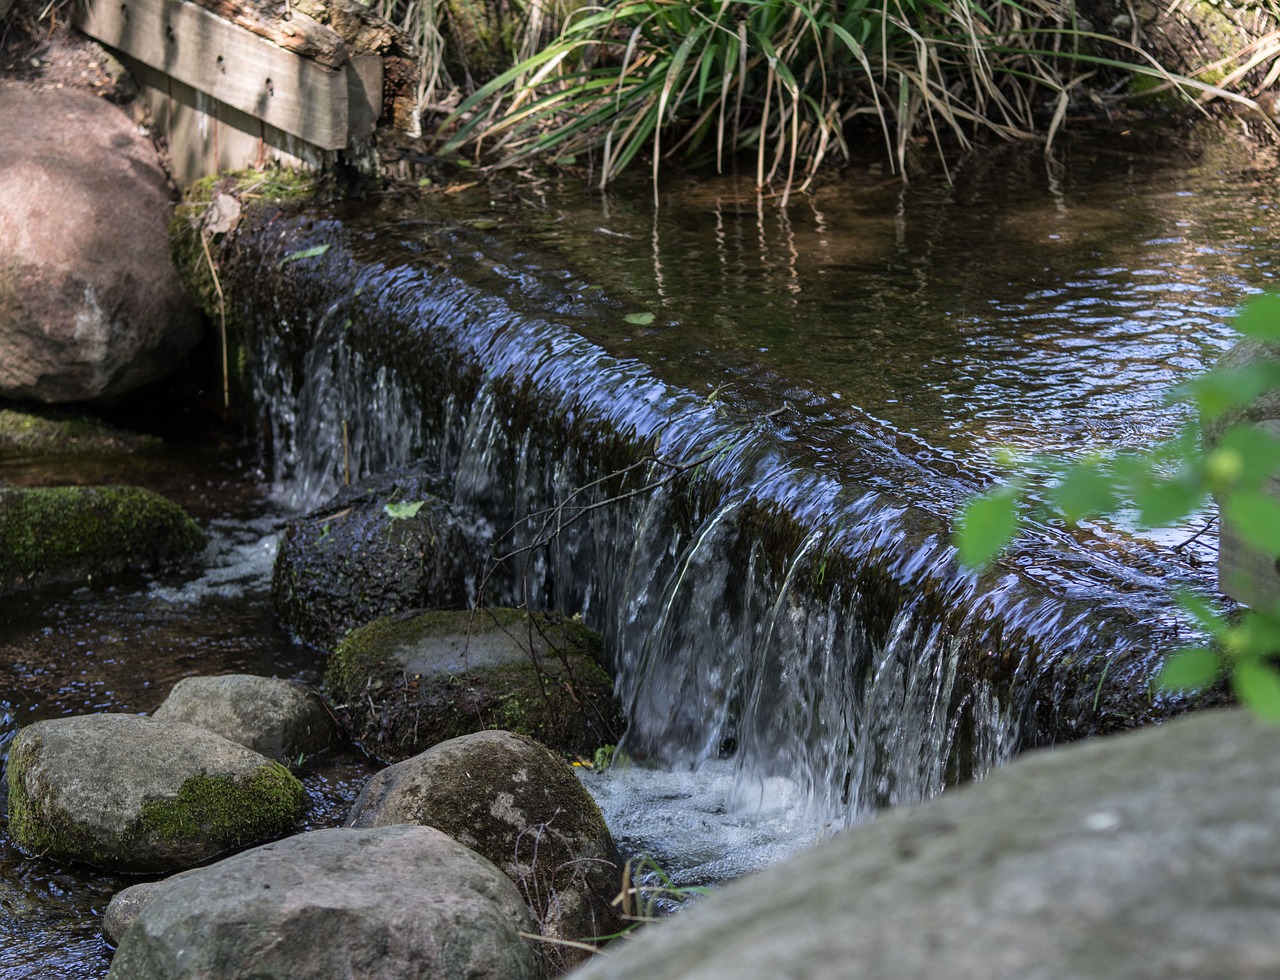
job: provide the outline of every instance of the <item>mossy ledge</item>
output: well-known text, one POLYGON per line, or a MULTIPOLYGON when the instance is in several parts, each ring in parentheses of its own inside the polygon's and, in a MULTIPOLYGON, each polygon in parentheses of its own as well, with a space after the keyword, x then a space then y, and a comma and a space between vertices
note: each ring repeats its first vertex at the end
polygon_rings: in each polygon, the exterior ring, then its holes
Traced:
POLYGON ((0 488, 0 594, 26 586, 57 581, 78 581, 131 569, 151 568, 191 555, 204 547, 205 536, 180 506, 143 488, 124 486, 87 487, 0 488))

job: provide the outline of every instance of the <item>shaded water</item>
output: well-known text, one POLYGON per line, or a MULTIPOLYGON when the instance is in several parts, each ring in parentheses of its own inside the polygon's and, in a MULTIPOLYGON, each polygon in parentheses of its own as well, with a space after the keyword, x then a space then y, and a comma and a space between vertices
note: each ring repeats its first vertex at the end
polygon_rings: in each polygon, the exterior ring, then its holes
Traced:
MULTIPOLYGON (((1204 578, 1160 539, 1100 527, 1080 539, 1042 527, 1012 561, 980 581, 957 573, 946 545, 946 515, 990 474, 987 457, 997 443, 1068 450, 1149 443, 1179 424, 1161 395, 1232 342, 1227 313, 1249 291, 1269 284, 1279 231, 1271 174, 1255 174, 1224 145, 1158 145, 1136 137, 1064 145, 1054 167, 1037 154, 1002 149, 962 167, 953 186, 923 178, 906 187, 873 168, 856 168, 783 212, 728 178, 670 187, 655 218, 643 184, 598 197, 568 182, 404 195, 274 221, 248 231, 226 280, 256 325, 247 358, 275 467, 264 475, 225 444, 200 460, 131 464, 129 479, 157 487, 192 509, 215 540, 201 567, 166 577, 6 597, 0 633, 0 739, 35 718, 97 710, 150 711, 181 675, 240 670, 313 680, 320 665, 274 629, 264 602, 274 526, 291 508, 317 503, 341 483, 345 459, 354 476, 421 459, 452 475, 456 495, 511 531, 510 547, 531 546, 521 588, 491 598, 580 610, 606 637, 632 723, 626 747, 660 766, 587 778, 627 844, 657 853, 685 884, 724 878, 779 853, 825 821, 838 826, 984 771, 1026 744, 1132 724, 1181 707, 1148 694, 1145 679, 1180 629, 1160 590, 1166 577, 1204 578), (284 261, 300 247, 332 244, 321 259, 284 261), (544 529, 543 509, 570 501, 544 529)), ((0 833, 0 978, 103 975, 97 915, 121 879, 24 859, 0 833)), ((312 826, 336 823, 367 769, 354 757, 308 772, 312 826)), ((43 480, 26 466, 0 463, 0 480, 43 480)))

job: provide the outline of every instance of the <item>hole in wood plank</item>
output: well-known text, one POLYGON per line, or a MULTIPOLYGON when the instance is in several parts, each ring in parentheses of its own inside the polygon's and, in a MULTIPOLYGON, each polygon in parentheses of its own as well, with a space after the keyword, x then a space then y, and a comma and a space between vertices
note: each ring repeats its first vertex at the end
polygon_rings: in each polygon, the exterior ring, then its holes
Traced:
POLYGON ((176 35, 171 25, 165 24, 165 31, 166 37, 169 43, 176 43, 176 35))
POLYGON ((221 54, 216 57, 216 62, 219 72, 224 74, 226 73, 225 60, 221 54))
POLYGON ((122 19, 127 22, 129 19, 129 9, 127 4, 121 4, 120 8, 122 19))
POLYGON ((274 87, 273 82, 271 78, 267 78, 265 82, 265 86, 266 90, 268 96, 274 96, 274 87))

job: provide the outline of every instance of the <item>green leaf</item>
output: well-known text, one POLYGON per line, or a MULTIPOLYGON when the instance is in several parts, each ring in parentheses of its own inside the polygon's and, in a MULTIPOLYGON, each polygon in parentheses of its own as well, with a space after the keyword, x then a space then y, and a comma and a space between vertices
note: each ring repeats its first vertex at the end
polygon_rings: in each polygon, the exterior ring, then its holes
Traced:
POLYGON ((1162 527, 1175 523, 1198 509, 1209 492, 1204 484, 1192 474, 1185 474, 1174 480, 1153 482, 1134 491, 1134 500, 1140 511, 1140 522, 1146 527, 1162 527))
POLYGON ((1112 479, 1092 463, 1080 463, 1071 467, 1051 492, 1051 499, 1069 523, 1074 524, 1084 517, 1108 512, 1115 508, 1118 502, 1112 479))
POLYGON ((954 541, 961 563, 970 568, 977 568, 992 560, 1014 537, 1018 524, 1017 507, 1020 489, 1017 485, 1002 487, 970 500, 961 511, 954 536, 954 541))
POLYGON ((1195 378, 1179 389, 1180 395, 1193 401, 1204 418, 1214 418, 1234 407, 1246 405, 1255 400, 1260 393, 1275 384, 1275 367, 1265 362, 1256 362, 1237 368, 1213 370, 1195 378))
POLYGON ((1233 453, 1232 461, 1238 465, 1238 472, 1233 475, 1242 485, 1256 487, 1274 474, 1280 472, 1280 440, 1268 430, 1254 425, 1234 425, 1222 436, 1212 457, 1218 452, 1233 453))
POLYGON ((1266 340, 1280 339, 1280 293, 1264 293, 1249 300, 1235 319, 1234 326, 1242 333, 1251 338, 1266 340))
POLYGON ((1204 596, 1198 594, 1182 588, 1176 595, 1176 601, 1181 608, 1193 617, 1198 625, 1207 632, 1213 634, 1220 634, 1226 627, 1225 621, 1204 596))
POLYGON ((383 506, 385 512, 392 520, 410 519, 416 516, 425 501, 420 500, 411 502, 405 501, 397 503, 389 503, 383 506))
POLYGON ((287 263, 303 259, 321 256, 329 250, 330 244, 326 243, 297 251, 286 256, 277 264, 277 268, 281 268, 287 263))
POLYGON ((1191 691, 1203 689, 1216 681, 1222 673, 1223 666, 1219 657, 1214 651, 1204 648, 1188 648, 1177 651, 1169 657, 1160 671, 1157 682, 1162 689, 1173 691, 1191 691))
POLYGON ((625 322, 629 324, 640 326, 648 325, 654 322, 656 316, 651 312, 638 312, 629 314, 624 317, 625 322))
POLYGON ((1251 547, 1270 555, 1280 555, 1280 502, 1263 490, 1235 491, 1223 500, 1222 507, 1224 517, 1244 538, 1251 547))
POLYGON ((1225 644, 1232 653, 1242 658, 1268 656, 1280 654, 1280 617, 1277 613, 1251 609, 1245 612, 1239 625, 1228 631, 1224 637, 1225 644))
POLYGON ((1231 675, 1232 686, 1240 700, 1254 713, 1265 720, 1272 722, 1280 722, 1280 674, 1273 665, 1247 658, 1237 664, 1231 675))

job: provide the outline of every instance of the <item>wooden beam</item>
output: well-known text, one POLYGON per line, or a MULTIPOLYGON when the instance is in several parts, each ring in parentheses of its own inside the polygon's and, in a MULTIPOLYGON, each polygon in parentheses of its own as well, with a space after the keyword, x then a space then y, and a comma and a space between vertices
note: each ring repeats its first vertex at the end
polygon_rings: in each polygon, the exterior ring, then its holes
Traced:
POLYGON ((348 146, 348 71, 331 69, 291 53, 185 0, 92 0, 79 25, 88 35, 230 106, 328 151, 348 146))

